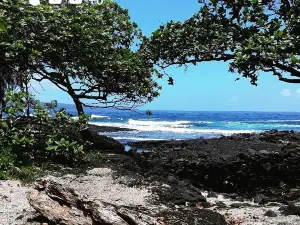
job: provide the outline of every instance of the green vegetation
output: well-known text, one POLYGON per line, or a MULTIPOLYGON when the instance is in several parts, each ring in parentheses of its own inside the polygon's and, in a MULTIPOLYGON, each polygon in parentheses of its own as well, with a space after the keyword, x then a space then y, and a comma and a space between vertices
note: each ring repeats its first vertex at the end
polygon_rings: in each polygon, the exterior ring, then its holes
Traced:
MULTIPOLYGON (((8 0, 0 2, 0 18, 5 18, 5 23, 1 19, 2 28, 7 27, 6 32, 0 32, 0 78, 0 87, 4 87, 16 81, 23 86, 31 80, 40 81, 49 80, 61 90, 70 95, 76 106, 79 115, 84 113, 84 107, 111 107, 123 109, 132 109, 153 100, 159 93, 160 87, 155 78, 162 77, 148 58, 139 53, 137 44, 142 41, 143 36, 135 23, 131 22, 127 11, 112 1, 106 1, 100 5, 92 5, 88 3, 77 5, 64 4, 57 6, 44 3, 35 7, 22 0, 18 1, 8 0)), ((0 100, 5 96, 0 91, 0 100)))
POLYGON ((104 157, 98 150, 92 151, 93 145, 83 139, 82 133, 86 128, 88 118, 84 114, 84 107, 112 107, 122 109, 133 109, 152 100, 159 95, 160 87, 157 82, 157 78, 163 78, 148 58, 139 53, 139 45, 144 37, 135 23, 131 22, 128 12, 112 1, 106 1, 100 5, 93 5, 86 3, 79 5, 63 4, 58 6, 44 3, 38 6, 32 6, 25 0, 16 1, 12 0, 0 1, 0 103, 1 107, 0 136, 0 178, 18 177, 23 179, 34 178, 43 171, 37 168, 48 168, 52 165, 62 165, 76 167, 81 167, 90 162, 95 163, 104 157), (48 80, 70 96, 73 100, 80 118, 75 120, 63 110, 56 111, 57 101, 41 104, 30 95, 30 81, 40 82, 48 80))
MULTIPOLYGON (((86 127, 88 119, 84 114, 84 107, 112 107, 122 109, 131 109, 151 101, 158 96, 161 89, 157 80, 167 76, 169 85, 173 85, 173 79, 166 74, 164 69, 173 65, 182 66, 207 61, 229 61, 229 72, 237 72, 256 85, 259 72, 270 72, 281 81, 292 83, 300 83, 300 24, 299 20, 300 8, 300 1, 274 0, 261 1, 255 0, 236 1, 222 0, 199 0, 200 11, 184 22, 171 21, 157 30, 149 38, 145 38, 135 23, 131 21, 127 10, 121 8, 118 4, 108 0, 99 6, 86 3, 79 5, 63 4, 58 6, 47 4, 32 7, 24 0, 7 0, 0 2, 0 101, 1 108, 0 135, 0 179, 18 177, 28 181, 42 174, 43 167, 48 168, 52 165, 82 166, 85 162, 101 160, 103 156, 97 151, 93 152, 91 143, 84 141, 81 134, 86 127), (42 82, 48 80, 70 96, 74 101, 79 117, 76 121, 62 109, 57 111, 57 101, 42 104, 35 100, 29 90, 30 81, 42 82)), ((153 113, 147 110, 148 116, 153 113)))
POLYGON ((173 65, 181 66, 191 64, 195 65, 200 62, 211 61, 229 61, 229 71, 238 73, 245 77, 250 79, 252 84, 256 85, 259 73, 264 72, 268 72, 278 77, 280 81, 292 83, 300 83, 300 57, 299 53, 300 45, 300 23, 299 19, 300 11, 300 1, 276 0, 246 0, 242 1, 216 0, 199 0, 200 10, 189 19, 183 22, 179 22, 171 21, 154 32, 150 38, 143 43, 143 52, 152 59, 152 63, 156 63, 163 69, 173 65))
POLYGON ((84 162, 84 152, 90 150, 90 143, 83 140, 80 134, 82 130, 86 128, 88 117, 83 115, 80 116, 79 119, 74 119, 69 115, 63 109, 56 111, 56 102, 47 103, 42 105, 34 99, 32 95, 21 91, 13 91, 9 88, 6 92, 4 113, 4 117, 0 124, 0 169, 1 171, 0 178, 11 177, 18 176, 16 177, 27 179, 33 176, 31 173, 38 174, 39 170, 37 168, 50 163, 71 166, 77 166, 84 162), (29 103, 34 115, 26 117, 26 111, 29 103))

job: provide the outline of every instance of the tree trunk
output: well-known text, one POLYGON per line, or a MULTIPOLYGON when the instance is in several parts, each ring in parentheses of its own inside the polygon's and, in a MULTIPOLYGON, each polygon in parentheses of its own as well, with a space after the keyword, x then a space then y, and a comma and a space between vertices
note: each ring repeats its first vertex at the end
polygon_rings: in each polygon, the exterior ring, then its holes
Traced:
POLYGON ((72 97, 77 110, 78 116, 83 115, 84 115, 84 112, 83 105, 78 98, 73 95, 73 97, 71 94, 71 98, 72 97))
POLYGON ((5 100, 4 102, 5 94, 5 89, 4 84, 5 86, 3 79, 0 78, 0 97, 1 111, 0 118, 2 118, 5 106, 5 100))
POLYGON ((26 99, 27 102, 26 113, 28 119, 30 116, 30 103, 29 94, 28 81, 25 81, 25 86, 26 96, 27 94, 26 99))
POLYGON ((68 76, 66 76, 65 79, 66 82, 65 85, 68 91, 68 93, 72 98, 76 107, 78 115, 78 116, 83 115, 84 115, 84 111, 82 102, 80 100, 77 96, 74 90, 73 89, 68 76))

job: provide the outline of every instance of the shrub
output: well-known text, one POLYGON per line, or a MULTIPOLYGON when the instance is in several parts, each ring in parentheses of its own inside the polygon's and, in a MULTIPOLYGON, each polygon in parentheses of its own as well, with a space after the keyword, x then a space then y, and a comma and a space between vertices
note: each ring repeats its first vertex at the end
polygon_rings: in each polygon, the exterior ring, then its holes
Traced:
POLYGON ((80 131, 86 128, 88 117, 83 115, 76 119, 72 118, 71 115, 67 114, 65 109, 56 110, 58 102, 54 101, 43 105, 34 99, 32 95, 21 91, 17 91, 7 90, 5 99, 6 105, 4 109, 5 116, 0 123, 0 148, 5 149, 9 149, 9 154, 5 156, 1 154, 1 162, 6 165, 4 162, 11 160, 11 161, 20 162, 24 165, 36 163, 41 163, 49 161, 62 164, 73 165, 81 161, 85 149, 90 145, 81 138, 80 131), (27 110, 29 105, 33 115, 28 118, 27 110))

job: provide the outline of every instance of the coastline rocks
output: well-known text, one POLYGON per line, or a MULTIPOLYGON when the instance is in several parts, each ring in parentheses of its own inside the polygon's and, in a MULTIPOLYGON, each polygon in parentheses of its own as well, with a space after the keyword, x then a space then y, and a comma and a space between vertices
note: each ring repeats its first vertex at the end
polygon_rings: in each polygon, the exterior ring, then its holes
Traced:
MULTIPOLYGON (((153 187, 159 184, 151 183, 150 188, 148 183, 130 187, 126 185, 135 174, 118 176, 115 171, 108 168, 95 168, 86 172, 86 175, 65 175, 61 177, 47 176, 39 179, 34 183, 34 188, 29 191, 27 197, 29 203, 34 210, 37 216, 31 220, 23 224, 32 224, 43 223, 67 225, 77 224, 82 225, 102 224, 111 225, 156 225, 171 224, 186 225, 195 224, 204 225, 208 224, 221 225, 226 225, 225 219, 219 214, 210 210, 200 209, 193 207, 180 206, 168 205, 166 201, 161 201, 158 197, 156 193, 152 191, 153 187)), ((187 194, 186 198, 190 200, 205 201, 204 197, 198 193, 198 197, 187 190, 183 195, 187 194)), ((164 184, 160 184, 168 188, 170 187, 164 184)), ((206 204, 208 208, 211 205, 206 204)))
POLYGON ((228 225, 223 216, 213 211, 205 209, 190 209, 192 210, 182 209, 184 210, 175 211, 171 211, 164 215, 165 221, 165 223, 161 225, 191 225, 195 224, 200 225, 228 225))
POLYGON ((158 225, 155 219, 138 212, 124 208, 118 208, 112 205, 96 199, 85 199, 85 197, 80 195, 70 187, 66 187, 64 183, 53 177, 49 177, 41 181, 38 185, 39 191, 32 191, 28 196, 29 203, 39 214, 48 220, 56 224, 72 225, 77 224, 81 225, 94 224, 128 225, 132 224, 151 225, 158 225))
POLYGON ((110 132, 117 132, 130 131, 134 131, 134 129, 118 127, 102 126, 95 125, 93 124, 88 124, 88 128, 94 131, 95 132, 99 133, 110 132))
MULTIPOLYGON (((216 138, 204 140, 200 139, 177 141, 149 141, 132 143, 129 145, 139 148, 148 149, 152 151, 146 155, 145 162, 141 163, 141 167, 150 176, 155 173, 166 177, 174 174, 177 180, 184 180, 189 182, 195 187, 206 190, 210 190, 221 193, 237 193, 248 198, 253 198, 257 193, 261 193, 267 196, 281 201, 294 199, 300 197, 300 192, 295 192, 291 193, 289 190, 300 185, 300 154, 298 154, 298 142, 292 142, 300 140, 300 133, 292 132, 285 132, 272 131, 259 134, 240 134, 227 137, 216 138), (287 153, 282 148, 287 145, 293 153, 287 153), (184 142, 184 148, 180 147, 184 142), (287 140, 289 144, 284 144, 287 140), (282 187, 281 183, 285 183, 282 187)), ((261 205, 265 202, 259 201, 261 205)))
POLYGON ((30 205, 26 198, 27 194, 30 188, 22 186, 21 182, 12 180, 8 180, 6 181, 0 181, 0 225, 15 224, 27 224, 27 221, 37 216, 34 210, 30 205))
POLYGON ((87 128, 89 129, 82 130, 81 133, 82 138, 86 141, 88 141, 92 143, 92 147, 96 150, 111 152, 117 153, 121 153, 125 152, 125 148, 121 143, 110 137, 104 136, 105 135, 100 135, 95 129, 87 128))

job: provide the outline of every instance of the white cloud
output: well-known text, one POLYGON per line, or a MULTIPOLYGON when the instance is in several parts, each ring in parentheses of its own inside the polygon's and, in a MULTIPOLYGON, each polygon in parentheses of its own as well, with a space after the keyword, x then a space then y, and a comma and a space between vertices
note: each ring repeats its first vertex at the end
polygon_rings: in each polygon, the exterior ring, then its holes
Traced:
POLYGON ((285 97, 290 97, 291 95, 291 91, 288 89, 283 89, 280 94, 285 97))
POLYGON ((300 89, 297 89, 296 92, 298 94, 300 94, 300 89))

